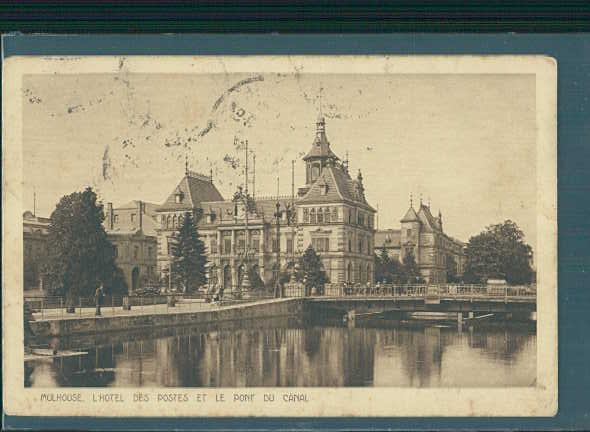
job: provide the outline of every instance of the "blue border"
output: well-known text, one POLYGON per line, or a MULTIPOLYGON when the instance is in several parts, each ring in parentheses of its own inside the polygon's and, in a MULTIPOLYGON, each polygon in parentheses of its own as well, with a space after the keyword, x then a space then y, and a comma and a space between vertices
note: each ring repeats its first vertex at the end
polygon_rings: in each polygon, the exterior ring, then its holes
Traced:
POLYGON ((590 293, 588 277, 590 273, 590 95, 590 34, 535 35, 531 34, 397 34, 389 35, 169 35, 156 36, 92 35, 68 36, 36 35, 9 35, 3 37, 3 57, 18 55, 189 55, 222 54, 229 55, 262 54, 542 54, 556 58, 558 63, 558 189, 559 255, 559 412, 555 418, 483 418, 479 419, 439 418, 434 419, 404 418, 258 419, 254 418, 236 419, 115 419, 4 417, 4 428, 60 429, 193 429, 200 430, 223 429, 372 429, 514 429, 529 430, 552 429, 590 429, 590 423, 590 346, 587 315, 590 308, 590 293))

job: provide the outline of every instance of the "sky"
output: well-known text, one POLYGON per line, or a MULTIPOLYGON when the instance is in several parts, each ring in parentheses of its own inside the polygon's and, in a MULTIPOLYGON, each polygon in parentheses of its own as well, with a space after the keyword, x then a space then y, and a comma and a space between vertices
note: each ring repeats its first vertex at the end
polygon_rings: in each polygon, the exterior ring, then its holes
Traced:
POLYGON ((527 243, 536 246, 535 75, 453 74, 387 74, 361 75, 344 73, 340 74, 134 74, 130 73, 25 75, 23 81, 24 210, 32 209, 34 193, 37 215, 49 217, 60 197, 91 185, 104 203, 111 202, 116 206, 135 199, 161 204, 183 177, 187 158, 191 169, 208 175, 212 169, 214 181, 223 196, 228 199, 242 182, 245 151, 240 141, 247 140, 256 160, 256 196, 277 195, 277 176, 280 194, 291 194, 291 160, 295 160, 295 188, 304 184, 305 168, 301 159, 311 147, 320 110, 326 119, 326 133, 332 149, 342 160, 347 155, 352 176, 362 171, 367 201, 379 211, 379 228, 398 228, 413 193, 415 208, 421 196, 435 215, 441 210, 445 233, 464 241, 489 225, 511 219, 524 231, 527 243))

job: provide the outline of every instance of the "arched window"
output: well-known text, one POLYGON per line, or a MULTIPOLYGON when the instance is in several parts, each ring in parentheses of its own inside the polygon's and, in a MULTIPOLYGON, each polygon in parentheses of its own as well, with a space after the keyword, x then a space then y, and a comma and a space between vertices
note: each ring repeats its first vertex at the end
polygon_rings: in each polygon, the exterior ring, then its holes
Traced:
POLYGON ((181 214, 178 218, 178 225, 181 226, 183 225, 183 217, 181 214))
POLYGON ((364 282, 364 278, 362 264, 359 264, 358 271, 359 278, 359 282, 364 282))
POLYGON ((317 216, 318 222, 319 223, 323 223, 324 221, 323 215, 323 211, 321 207, 320 209, 319 207, 317 216))
POLYGON ((171 216, 169 214, 167 218, 167 223, 166 227, 168 228, 172 228, 171 222, 172 222, 171 216))
POLYGON ((305 223, 309 223, 309 211, 308 209, 304 209, 303 212, 303 222, 305 223))
POLYGON ((337 222, 338 220, 338 210, 335 206, 332 210, 332 222, 337 222))
POLYGON ((370 264, 367 264, 366 271, 366 280, 369 281, 370 281, 371 277, 370 279, 371 269, 370 264))
POLYGON ((166 217, 167 216, 163 215, 161 217, 161 227, 164 228, 166 227, 166 217))
POLYGON ((312 224, 316 224, 317 222, 315 208, 312 208, 310 213, 311 221, 312 224))
POLYGON ((177 225, 177 219, 175 214, 172 219, 172 226, 174 229, 177 225))

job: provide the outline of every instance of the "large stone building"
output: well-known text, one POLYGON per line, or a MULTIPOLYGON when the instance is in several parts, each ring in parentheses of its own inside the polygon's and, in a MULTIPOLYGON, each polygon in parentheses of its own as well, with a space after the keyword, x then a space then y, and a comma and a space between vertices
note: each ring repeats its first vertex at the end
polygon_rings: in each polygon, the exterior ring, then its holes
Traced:
POLYGON ((246 269, 255 270, 265 284, 271 282, 278 257, 283 270, 311 244, 320 256, 325 272, 332 283, 374 281, 373 247, 374 241, 374 210, 366 201, 361 173, 353 180, 348 171, 348 161, 341 161, 332 151, 326 136, 324 118, 320 116, 316 125, 316 135, 311 149, 303 159, 306 166, 306 184, 298 190, 297 196, 265 197, 244 198, 246 193, 240 189, 231 200, 224 199, 215 186, 212 177, 186 170, 185 175, 166 200, 156 211, 158 223, 158 270, 163 277, 169 274, 172 243, 185 214, 189 212, 199 218, 198 230, 207 247, 209 265, 208 276, 209 284, 231 291, 239 289, 246 269))
POLYGON ((114 209, 112 203, 107 203, 104 225, 109 239, 115 247, 116 264, 122 271, 130 294, 137 290, 149 284, 156 285, 158 277, 157 268, 157 246, 155 214, 156 204, 135 200, 114 209))
POLYGON ((380 254, 384 249, 391 258, 401 261, 410 249, 413 253, 423 278, 430 283, 442 283, 447 282, 447 265, 454 263, 456 274, 461 275, 465 267, 464 243, 446 234, 443 229, 442 215, 440 211, 437 217, 433 216, 430 210, 430 206, 420 203, 417 213, 411 204, 401 221, 401 229, 392 229, 378 230, 375 235, 375 253, 380 254))

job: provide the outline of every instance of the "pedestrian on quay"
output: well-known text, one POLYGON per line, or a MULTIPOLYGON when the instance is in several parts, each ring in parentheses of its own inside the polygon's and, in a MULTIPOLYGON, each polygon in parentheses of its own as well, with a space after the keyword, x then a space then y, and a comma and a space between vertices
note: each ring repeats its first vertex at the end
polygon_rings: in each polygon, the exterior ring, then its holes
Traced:
POLYGON ((95 292, 95 301, 96 309, 95 316, 101 316, 101 306, 102 298, 104 295, 104 287, 103 283, 101 283, 95 292))

